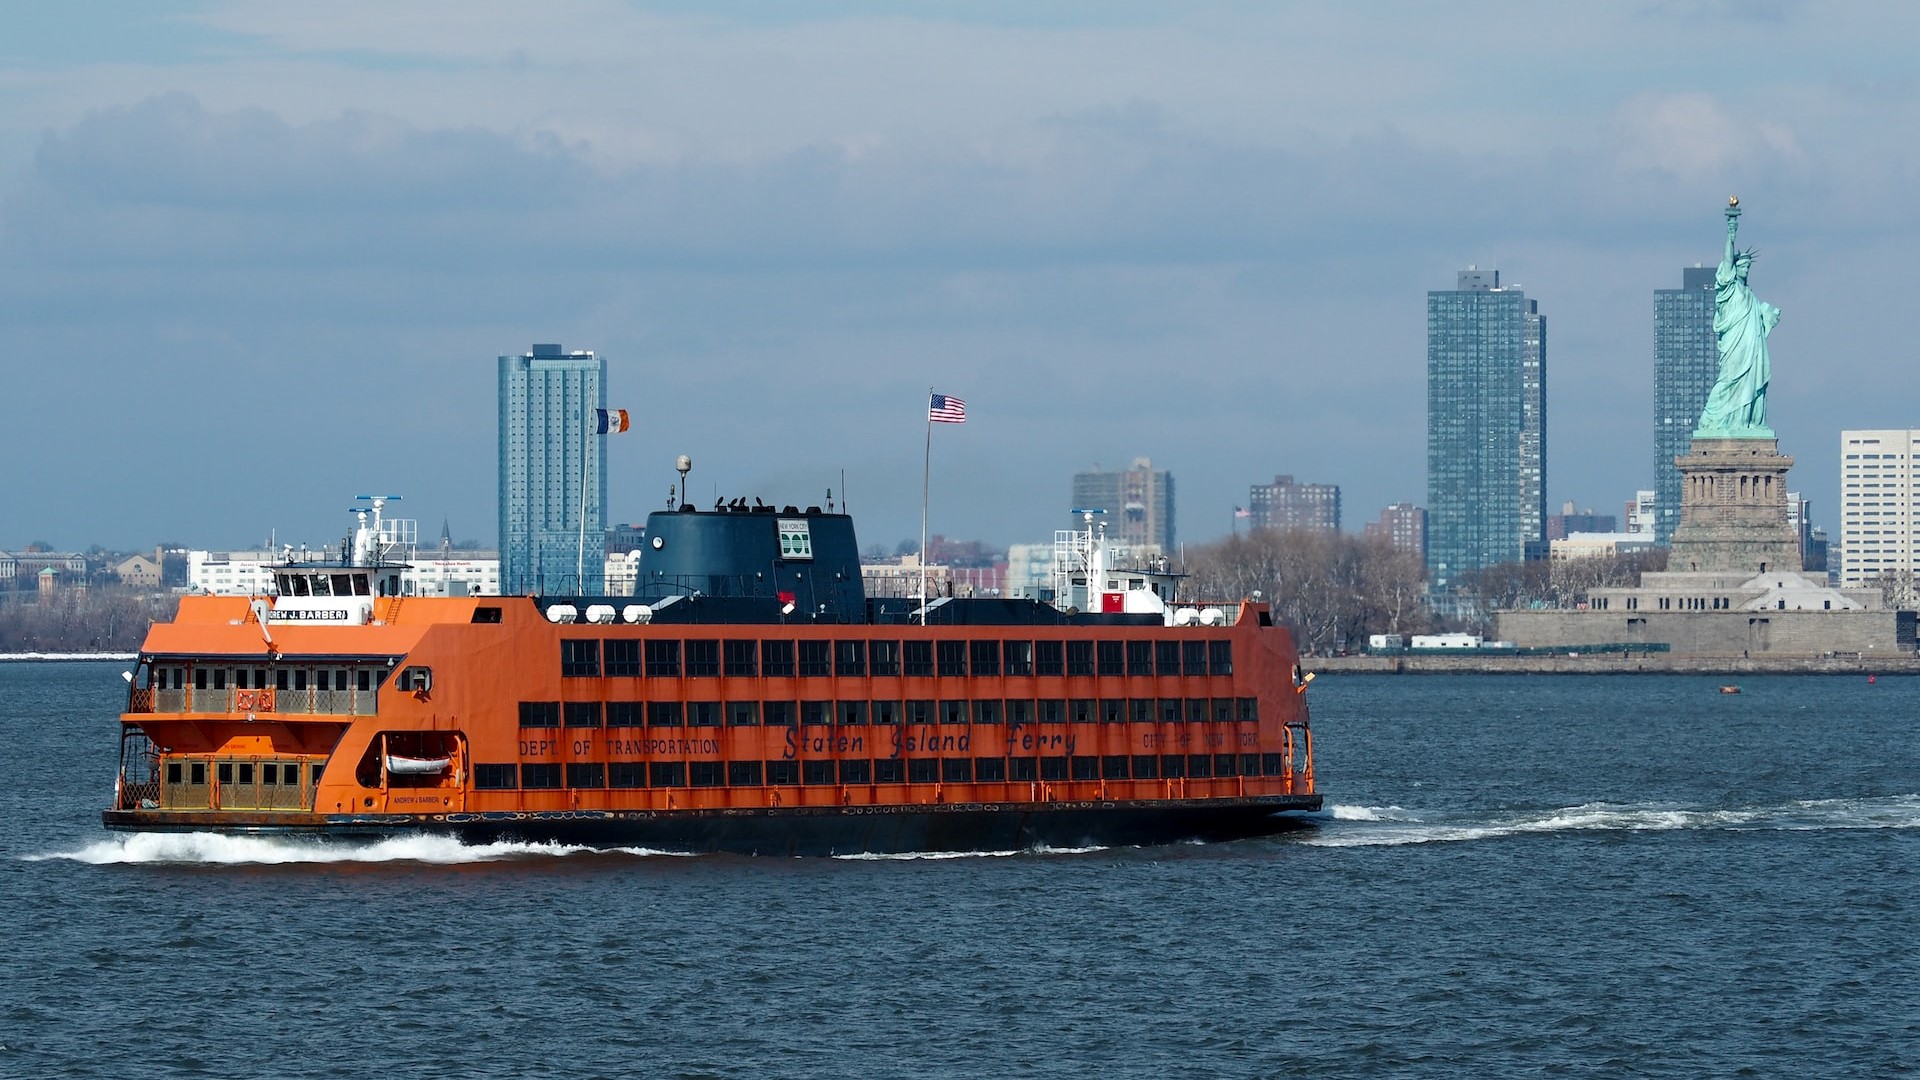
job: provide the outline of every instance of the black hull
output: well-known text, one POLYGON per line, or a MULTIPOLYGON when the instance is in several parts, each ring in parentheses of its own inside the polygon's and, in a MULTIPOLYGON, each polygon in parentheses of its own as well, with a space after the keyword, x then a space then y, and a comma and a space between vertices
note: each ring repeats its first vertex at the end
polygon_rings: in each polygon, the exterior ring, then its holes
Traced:
POLYGON ((1302 814, 1321 809, 1320 795, 1163 802, 1109 802, 997 805, 820 807, 797 808, 416 815, 321 815, 281 812, 218 812, 108 811, 103 818, 108 828, 133 831, 206 832, 370 840, 408 833, 448 834, 468 843, 541 842, 604 848, 628 847, 671 852, 799 856, 1024 850, 1156 845, 1189 841, 1217 842, 1271 835, 1310 823, 1302 814))

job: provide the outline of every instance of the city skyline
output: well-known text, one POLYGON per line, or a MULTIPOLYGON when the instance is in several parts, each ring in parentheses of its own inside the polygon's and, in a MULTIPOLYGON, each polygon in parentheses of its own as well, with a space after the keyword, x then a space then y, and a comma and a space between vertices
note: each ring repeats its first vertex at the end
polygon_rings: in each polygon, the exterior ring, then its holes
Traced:
POLYGON ((1296 5, 903 6, 570 4, 411 9, 347 2, 320 19, 290 4, 108 4, 11 12, 0 37, 0 308, 18 357, 0 412, 13 498, 0 546, 143 548, 160 539, 220 544, 267 536, 324 544, 341 532, 340 500, 366 490, 404 493, 412 514, 495 544, 491 358, 535 341, 580 342, 609 359, 608 394, 634 410, 635 430, 609 448, 608 520, 641 520, 689 453, 689 493, 849 499, 867 544, 917 536, 925 387, 966 397, 970 416, 933 454, 931 528, 1002 544, 1043 539, 1058 523, 1061 475, 1141 453, 1180 479, 1188 545, 1225 535, 1250 483, 1283 472, 1338 484, 1355 520, 1387 504, 1424 501, 1420 294, 1464 264, 1496 265, 1555 318, 1546 502, 1610 506, 1653 483, 1645 434, 1653 378, 1648 293, 1718 254, 1717 208, 1737 192, 1762 252, 1755 283, 1786 312, 1775 338, 1774 423, 1818 524, 1838 526, 1839 431, 1913 426, 1920 390, 1896 376, 1911 350, 1891 316, 1920 227, 1912 201, 1920 82, 1901 46, 1920 26, 1908 6, 1700 3, 1532 13, 1296 5))

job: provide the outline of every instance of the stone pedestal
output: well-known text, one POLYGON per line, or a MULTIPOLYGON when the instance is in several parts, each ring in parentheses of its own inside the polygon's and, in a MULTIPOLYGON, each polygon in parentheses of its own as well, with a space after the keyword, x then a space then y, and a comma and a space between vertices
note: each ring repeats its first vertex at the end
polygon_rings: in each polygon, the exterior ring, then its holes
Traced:
POLYGON ((1681 519, 1672 537, 1669 572, 1703 572, 1752 575, 1773 571, 1798 571, 1802 563, 1798 540, 1790 523, 1785 477, 1795 460, 1778 452, 1776 438, 1694 438, 1689 452, 1674 459, 1682 475, 1681 519))

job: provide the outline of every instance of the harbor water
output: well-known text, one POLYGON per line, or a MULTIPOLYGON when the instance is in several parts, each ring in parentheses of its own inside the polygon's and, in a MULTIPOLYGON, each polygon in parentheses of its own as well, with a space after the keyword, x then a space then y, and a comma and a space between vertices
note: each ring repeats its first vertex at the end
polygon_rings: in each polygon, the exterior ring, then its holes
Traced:
POLYGON ((0 663, 0 1076, 626 1077, 1283 1076, 1896 1076, 1920 1070, 1920 678, 1744 677, 1739 695, 1720 693, 1721 679, 1679 676, 1328 676, 1311 685, 1316 761, 1328 808, 1309 829, 1262 841, 1154 848, 841 859, 757 859, 456 843, 412 837, 363 847, 238 838, 107 834, 98 818, 111 795, 124 663, 0 663))

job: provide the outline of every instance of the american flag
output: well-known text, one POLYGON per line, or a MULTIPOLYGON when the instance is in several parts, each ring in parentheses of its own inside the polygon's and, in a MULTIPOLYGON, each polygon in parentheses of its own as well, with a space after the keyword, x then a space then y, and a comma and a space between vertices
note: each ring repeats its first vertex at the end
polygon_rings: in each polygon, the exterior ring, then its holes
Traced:
POLYGON ((966 419, 965 404, 962 399, 933 392, 930 401, 928 418, 930 422, 957 423, 964 423, 966 419))

